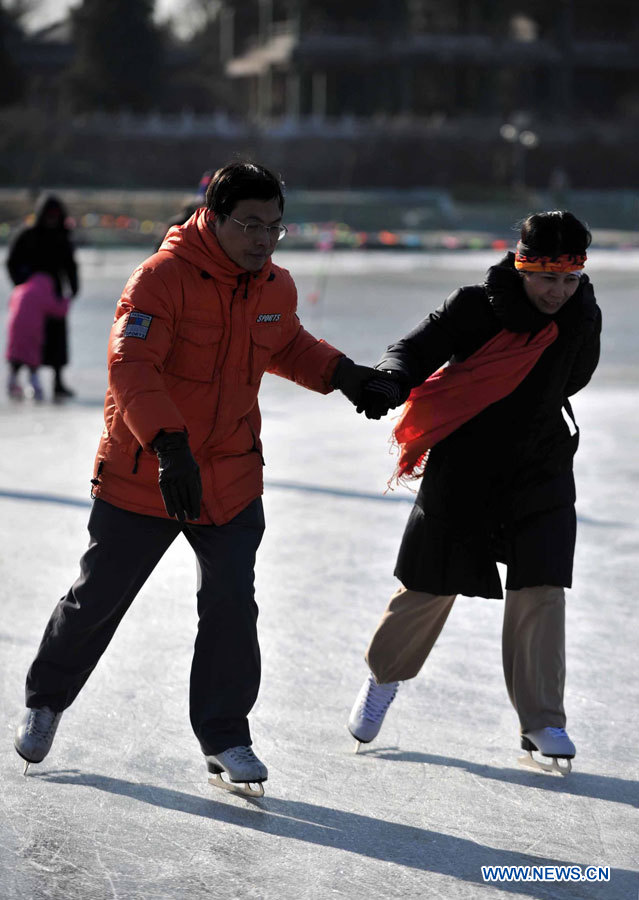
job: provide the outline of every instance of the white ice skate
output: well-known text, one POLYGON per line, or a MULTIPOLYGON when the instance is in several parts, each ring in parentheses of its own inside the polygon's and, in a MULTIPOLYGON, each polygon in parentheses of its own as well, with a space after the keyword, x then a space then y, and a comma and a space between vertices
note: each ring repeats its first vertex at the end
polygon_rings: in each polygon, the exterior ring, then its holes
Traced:
POLYGON ((256 756, 250 746, 236 746, 214 755, 206 756, 207 765, 210 775, 208 780, 211 785, 244 796, 256 798, 264 796, 264 790, 262 784, 268 777, 267 768, 256 756), (223 778, 223 772, 227 775, 228 781, 223 778))
POLYGON ((373 675, 369 674, 363 684, 352 708, 348 723, 348 729, 357 742, 355 749, 356 754, 362 743, 369 743, 378 735, 387 711, 395 697, 399 686, 399 682, 391 682, 383 684, 378 684, 373 675))
POLYGON ((544 728, 525 732, 521 736, 521 747, 528 752, 517 760, 520 765, 535 772, 561 776, 571 773, 572 767, 571 759, 576 755, 576 748, 563 728, 551 727, 544 728), (552 762, 547 763, 537 759, 532 755, 532 751, 537 751, 544 757, 552 758, 552 762), (560 767, 558 759, 566 760, 565 764, 560 767))

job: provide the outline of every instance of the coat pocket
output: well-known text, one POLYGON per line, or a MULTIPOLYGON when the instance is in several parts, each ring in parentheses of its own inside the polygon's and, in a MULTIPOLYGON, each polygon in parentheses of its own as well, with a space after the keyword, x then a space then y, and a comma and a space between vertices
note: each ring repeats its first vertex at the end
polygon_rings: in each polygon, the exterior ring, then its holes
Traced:
POLYGON ((257 325, 251 327, 251 339, 249 365, 250 383, 255 384, 259 383, 270 362, 273 355, 280 349, 281 337, 281 327, 277 325, 257 325))
POLYGON ((189 380, 208 382, 212 380, 217 362, 224 329, 223 325, 216 325, 187 321, 182 321, 179 326, 177 338, 166 362, 165 369, 168 373, 189 380))
POLYGON ((118 445, 122 452, 133 455, 139 445, 137 440, 125 423, 119 411, 116 411, 109 422, 108 427, 109 438, 118 445))

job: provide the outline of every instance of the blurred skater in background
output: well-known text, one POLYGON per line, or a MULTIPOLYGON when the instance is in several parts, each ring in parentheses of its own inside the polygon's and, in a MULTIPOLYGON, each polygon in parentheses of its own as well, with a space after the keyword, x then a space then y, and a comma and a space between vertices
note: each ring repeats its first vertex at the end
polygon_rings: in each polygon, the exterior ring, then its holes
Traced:
POLYGON ((199 182, 196 194, 191 197, 187 197, 182 208, 179 213, 172 218, 168 224, 165 234, 155 247, 156 252, 159 250, 167 233, 172 227, 181 225, 187 222, 198 209, 206 204, 206 193, 208 186, 212 179, 214 174, 213 170, 206 170, 202 175, 199 182))
MULTIPOLYGON (((555 759, 548 766, 557 769, 557 759, 572 759, 576 749, 565 731, 564 690, 565 663, 564 588, 571 586, 576 527, 573 458, 580 438, 568 398, 588 384, 599 360, 601 316, 590 281, 583 271, 591 235, 585 226, 567 211, 535 213, 524 221, 518 247, 488 271, 484 284, 460 288, 404 338, 388 347, 377 368, 394 375, 403 400, 410 396, 394 433, 400 452, 397 478, 421 478, 418 494, 404 533, 395 572, 401 583, 381 618, 365 656, 370 670, 351 712, 348 729, 359 742, 369 742, 377 735, 400 682, 415 677, 424 665, 458 595, 502 598, 502 588, 496 562, 507 564, 505 612, 502 632, 503 666, 509 696, 519 717, 525 765, 533 765, 532 749, 555 759)), ((363 399, 367 414, 378 418, 389 410, 380 394, 363 399)))
POLYGON ((24 367, 29 368, 29 391, 34 400, 40 401, 44 399, 44 394, 39 378, 38 369, 42 361, 42 353, 47 317, 63 319, 68 310, 69 298, 58 296, 52 276, 43 272, 36 272, 25 281, 13 288, 9 303, 9 314, 7 326, 7 338, 6 357, 10 368, 7 391, 12 399, 21 399, 26 395, 20 380, 20 370, 24 367))
POLYGON ((9 274, 14 285, 23 285, 34 273, 44 273, 52 279, 54 294, 60 305, 60 309, 56 315, 47 314, 44 325, 44 342, 40 364, 54 368, 53 394, 55 399, 62 399, 73 396, 73 391, 64 384, 61 371, 68 362, 68 341, 66 317, 68 306, 65 295, 75 296, 78 291, 78 273, 68 227, 66 223, 67 211, 60 199, 53 195, 45 195, 36 207, 34 224, 21 230, 12 242, 7 260, 9 274))

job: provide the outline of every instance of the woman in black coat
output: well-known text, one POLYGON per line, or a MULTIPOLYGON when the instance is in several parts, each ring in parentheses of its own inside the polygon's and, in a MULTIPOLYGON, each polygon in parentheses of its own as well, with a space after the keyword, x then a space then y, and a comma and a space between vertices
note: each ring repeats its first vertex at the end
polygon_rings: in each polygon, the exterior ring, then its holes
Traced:
MULTIPOLYGON (((406 472, 423 470, 420 487, 401 544, 395 574, 403 584, 390 600, 365 656, 371 670, 353 707, 348 728, 359 742, 375 738, 400 681, 416 676, 445 624, 456 595, 502 598, 497 562, 507 564, 503 649, 504 672, 509 696, 519 716, 524 749, 556 758, 572 759, 576 751, 566 732, 563 699, 565 665, 564 588, 571 586, 576 527, 573 458, 580 437, 568 398, 587 384, 598 363, 601 317, 590 281, 583 271, 591 233, 569 212, 547 212, 530 216, 523 224, 517 249, 488 271, 485 283, 459 289, 407 336, 389 347, 376 368, 393 373, 397 387, 393 397, 369 392, 363 404, 368 416, 378 418, 425 381, 426 400, 409 401, 411 435, 420 434, 406 472), (433 444, 432 422, 442 422, 447 436, 433 444), (441 383, 453 383, 460 378, 459 386, 442 398, 441 383), (421 401, 429 406, 422 414, 417 408, 421 401), (447 362, 449 369, 432 374, 447 362)), ((404 431, 395 429, 400 445, 404 431)))
MULTIPOLYGON (((42 198, 36 209, 34 224, 21 230, 12 243, 7 261, 7 268, 14 285, 22 284, 35 272, 49 273, 53 278, 57 295, 62 298, 67 289, 73 297, 78 292, 78 273, 68 229, 65 223, 67 212, 61 201, 52 194, 42 198)), ((62 369, 68 362, 68 347, 66 317, 51 317, 46 320, 42 364, 53 367, 54 373, 54 396, 58 399, 72 396, 73 392, 63 384, 62 369)))

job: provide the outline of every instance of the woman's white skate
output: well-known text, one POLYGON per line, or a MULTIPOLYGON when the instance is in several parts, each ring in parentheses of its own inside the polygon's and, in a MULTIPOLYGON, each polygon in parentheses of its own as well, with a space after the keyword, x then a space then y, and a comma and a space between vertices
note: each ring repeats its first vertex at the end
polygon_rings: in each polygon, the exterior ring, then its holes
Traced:
POLYGON ((251 798, 259 798, 264 796, 263 782, 267 780, 268 774, 266 767, 256 756, 250 746, 237 746, 225 750, 214 756, 206 756, 207 765, 209 773, 209 784, 232 793, 251 798), (223 777, 225 773, 228 780, 223 777))
POLYGON ((387 711, 397 693, 399 682, 393 682, 378 684, 370 672, 361 687, 351 711, 348 722, 348 729, 357 742, 355 748, 355 754, 359 751, 361 745, 371 742, 379 733, 387 711))
POLYGON ((548 774, 556 776, 566 776, 572 771, 572 765, 571 761, 577 753, 574 745, 563 728, 548 727, 526 732, 521 735, 521 746, 527 754, 518 758, 519 766, 540 774, 548 774), (546 758, 551 758, 553 762, 545 762, 534 757, 532 751, 536 751, 546 758), (562 766, 558 763, 560 759, 565 761, 562 766))

